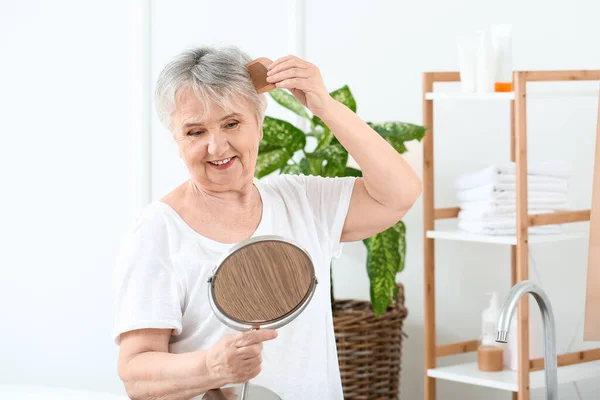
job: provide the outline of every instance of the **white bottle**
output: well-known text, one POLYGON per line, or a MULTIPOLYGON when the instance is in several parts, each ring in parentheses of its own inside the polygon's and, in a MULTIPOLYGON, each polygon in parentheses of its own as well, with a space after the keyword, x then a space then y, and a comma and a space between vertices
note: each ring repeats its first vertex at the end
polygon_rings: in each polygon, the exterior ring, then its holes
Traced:
MULTIPOLYGON (((518 310, 515 310, 511 322, 506 344, 504 344, 503 361, 504 367, 514 371, 518 371, 518 333, 519 329, 518 310)), ((529 357, 526 358, 538 358, 543 356, 543 348, 541 343, 537 339, 541 334, 538 329, 531 316, 529 319, 529 357)))
POLYGON ((494 54, 490 36, 487 30, 480 30, 476 32, 479 41, 476 58, 476 91, 479 93, 485 93, 494 92, 494 54))
POLYGON ((497 325, 500 313, 500 309, 497 292, 486 293, 491 296, 489 306, 482 313, 482 329, 481 344, 484 345, 501 347, 500 343, 496 342, 497 325))

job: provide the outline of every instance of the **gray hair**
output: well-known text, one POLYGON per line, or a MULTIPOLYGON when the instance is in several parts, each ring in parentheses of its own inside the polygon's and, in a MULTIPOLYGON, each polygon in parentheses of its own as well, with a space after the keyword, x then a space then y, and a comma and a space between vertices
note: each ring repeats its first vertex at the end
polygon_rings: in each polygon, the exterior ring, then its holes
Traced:
POLYGON ((245 65, 253 60, 245 53, 233 46, 220 48, 206 46, 186 50, 173 58, 160 73, 155 91, 156 111, 162 124, 171 129, 171 114, 175 108, 178 92, 187 87, 191 88, 205 106, 204 115, 200 118, 205 118, 210 105, 214 104, 228 111, 232 111, 233 96, 242 95, 254 106, 254 112, 259 124, 262 124, 267 105, 266 95, 258 94, 251 80, 245 65))

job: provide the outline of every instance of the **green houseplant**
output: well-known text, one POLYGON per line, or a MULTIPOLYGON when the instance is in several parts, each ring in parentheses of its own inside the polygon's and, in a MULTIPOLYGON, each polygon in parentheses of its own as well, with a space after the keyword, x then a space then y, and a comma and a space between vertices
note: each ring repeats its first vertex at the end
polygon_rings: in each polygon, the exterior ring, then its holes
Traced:
MULTIPOLYGON (((347 166, 348 153, 328 128, 318 117, 309 115, 309 111, 292 95, 282 89, 274 89, 268 93, 279 104, 307 120, 310 125, 310 132, 305 132, 286 121, 266 116, 263 123, 263 138, 260 143, 255 176, 261 178, 278 170, 283 174, 296 174, 315 175, 328 177, 361 176, 361 171, 347 166), (296 154, 302 152, 299 161, 296 154)), ((363 241, 367 250, 366 266, 370 282, 370 298, 374 312, 377 317, 384 313, 392 301, 399 294, 395 281, 396 274, 402 271, 405 263, 406 245, 405 239, 406 227, 402 221, 398 221, 394 226, 363 241)), ((371 123, 367 123, 400 153, 406 152, 405 142, 422 139, 426 130, 423 126, 401 122, 371 123)), ((347 85, 329 94, 356 113, 356 101, 347 85)))

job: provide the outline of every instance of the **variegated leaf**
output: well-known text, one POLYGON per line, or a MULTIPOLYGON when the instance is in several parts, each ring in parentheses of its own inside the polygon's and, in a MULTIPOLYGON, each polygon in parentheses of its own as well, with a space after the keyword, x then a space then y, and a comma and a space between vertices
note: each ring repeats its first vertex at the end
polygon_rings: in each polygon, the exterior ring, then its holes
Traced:
POLYGON ((255 177, 261 178, 283 167, 288 161, 291 157, 291 155, 287 150, 283 149, 276 149, 271 151, 258 154, 255 171, 255 177))
POLYGON ((262 141, 270 145, 275 145, 285 149, 292 155, 297 151, 303 149, 306 144, 306 137, 303 131, 286 121, 266 116, 264 119, 263 124, 263 137, 262 141))
POLYGON ((400 153, 406 152, 405 142, 413 140, 421 141, 426 132, 426 128, 422 126, 408 123, 398 122, 373 123, 369 122, 368 125, 381 135, 395 149, 400 153))
POLYGON ((287 164, 281 168, 280 173, 283 174, 299 175, 303 173, 299 165, 295 164, 287 164))
POLYGON ((376 316, 383 314, 397 295, 397 287, 395 281, 395 277, 398 271, 402 270, 404 266, 405 250, 405 241, 404 243, 405 229, 404 224, 400 221, 395 225, 386 230, 363 241, 367 247, 367 270, 370 281, 370 293, 372 305, 376 316))
POLYGON ((269 93, 272 98, 279 104, 288 109, 292 111, 298 115, 310 120, 310 118, 305 108, 293 95, 282 89, 277 88, 270 91, 269 93))

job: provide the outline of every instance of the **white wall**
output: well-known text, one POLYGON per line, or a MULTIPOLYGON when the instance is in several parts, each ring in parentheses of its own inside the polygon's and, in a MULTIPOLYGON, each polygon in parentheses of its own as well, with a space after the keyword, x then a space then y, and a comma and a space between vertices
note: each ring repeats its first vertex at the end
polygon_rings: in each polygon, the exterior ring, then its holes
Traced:
MULTIPOLYGON (((0 339, 0 383, 43 384, 123 392, 115 372, 116 350, 108 335, 112 321, 110 290, 111 269, 118 242, 131 219, 134 194, 130 186, 132 115, 130 70, 132 45, 130 8, 122 2, 14 1, 0 3, 0 46, 4 61, 0 69, 1 100, 0 173, 7 187, 2 193, 0 264, 4 273, 0 282, 0 339)), ((496 5, 480 1, 362 2, 306 0, 305 57, 319 66, 330 90, 348 83, 358 102, 358 114, 370 121, 399 120, 421 123, 421 72, 428 70, 457 70, 454 37, 496 21, 512 22, 515 32, 514 69, 600 69, 598 10, 597 2, 580 0, 568 5, 560 1, 518 3, 512 0, 496 5)), ((230 5, 193 1, 153 1, 151 78, 153 82, 168 59, 185 47, 200 44, 237 44, 253 56, 278 57, 298 51, 292 14, 297 2, 268 1, 230 5)), ((473 339, 479 334, 480 311, 485 305, 485 292, 495 290, 503 294, 509 289, 509 249, 492 245, 440 242, 436 250, 438 342, 473 339)), ((507 103, 479 104, 465 102, 436 104, 436 206, 455 205, 451 184, 455 174, 509 159, 508 107, 507 103)), ((529 159, 562 158, 571 162, 575 170, 570 201, 575 208, 590 207, 596 98, 529 101, 529 159)), ((582 342, 581 321, 583 310, 587 242, 531 245, 534 262, 556 311, 559 351, 575 350, 599 344, 582 342)), ((422 205, 420 200, 405 219, 408 227, 408 256, 406 269, 399 277, 406 287, 408 316, 402 368, 402 398, 422 399, 423 343, 422 205)), ((185 170, 167 133, 152 116, 152 199, 156 199, 186 178, 185 170)), ((334 268, 335 291, 338 298, 369 298, 363 244, 348 244, 334 268)), ((505 399, 509 394, 441 381, 438 386, 439 399, 505 399)), ((405 156, 420 174, 422 161, 420 144, 413 144, 405 156)), ((578 385, 583 399, 592 399, 599 383, 587 382, 578 385)), ((295 120, 292 114, 271 103, 269 115, 295 120)), ((561 398, 578 399, 574 385, 561 385, 561 398)), ((531 90, 549 90, 551 85, 532 85, 531 90)), ((542 398, 542 391, 536 391, 533 398, 542 398)), ((575 85, 595 89, 594 85, 575 85)))
POLYGON ((29 1, 0 1, 0 130, 0 171, 2 184, 0 206, 0 384, 64 386, 116 391, 120 389, 116 369, 116 347, 110 340, 109 332, 112 321, 111 272, 117 244, 132 216, 129 172, 131 119, 129 55, 132 47, 129 30, 131 19, 128 6, 117 0, 99 2, 57 1, 29 1))

